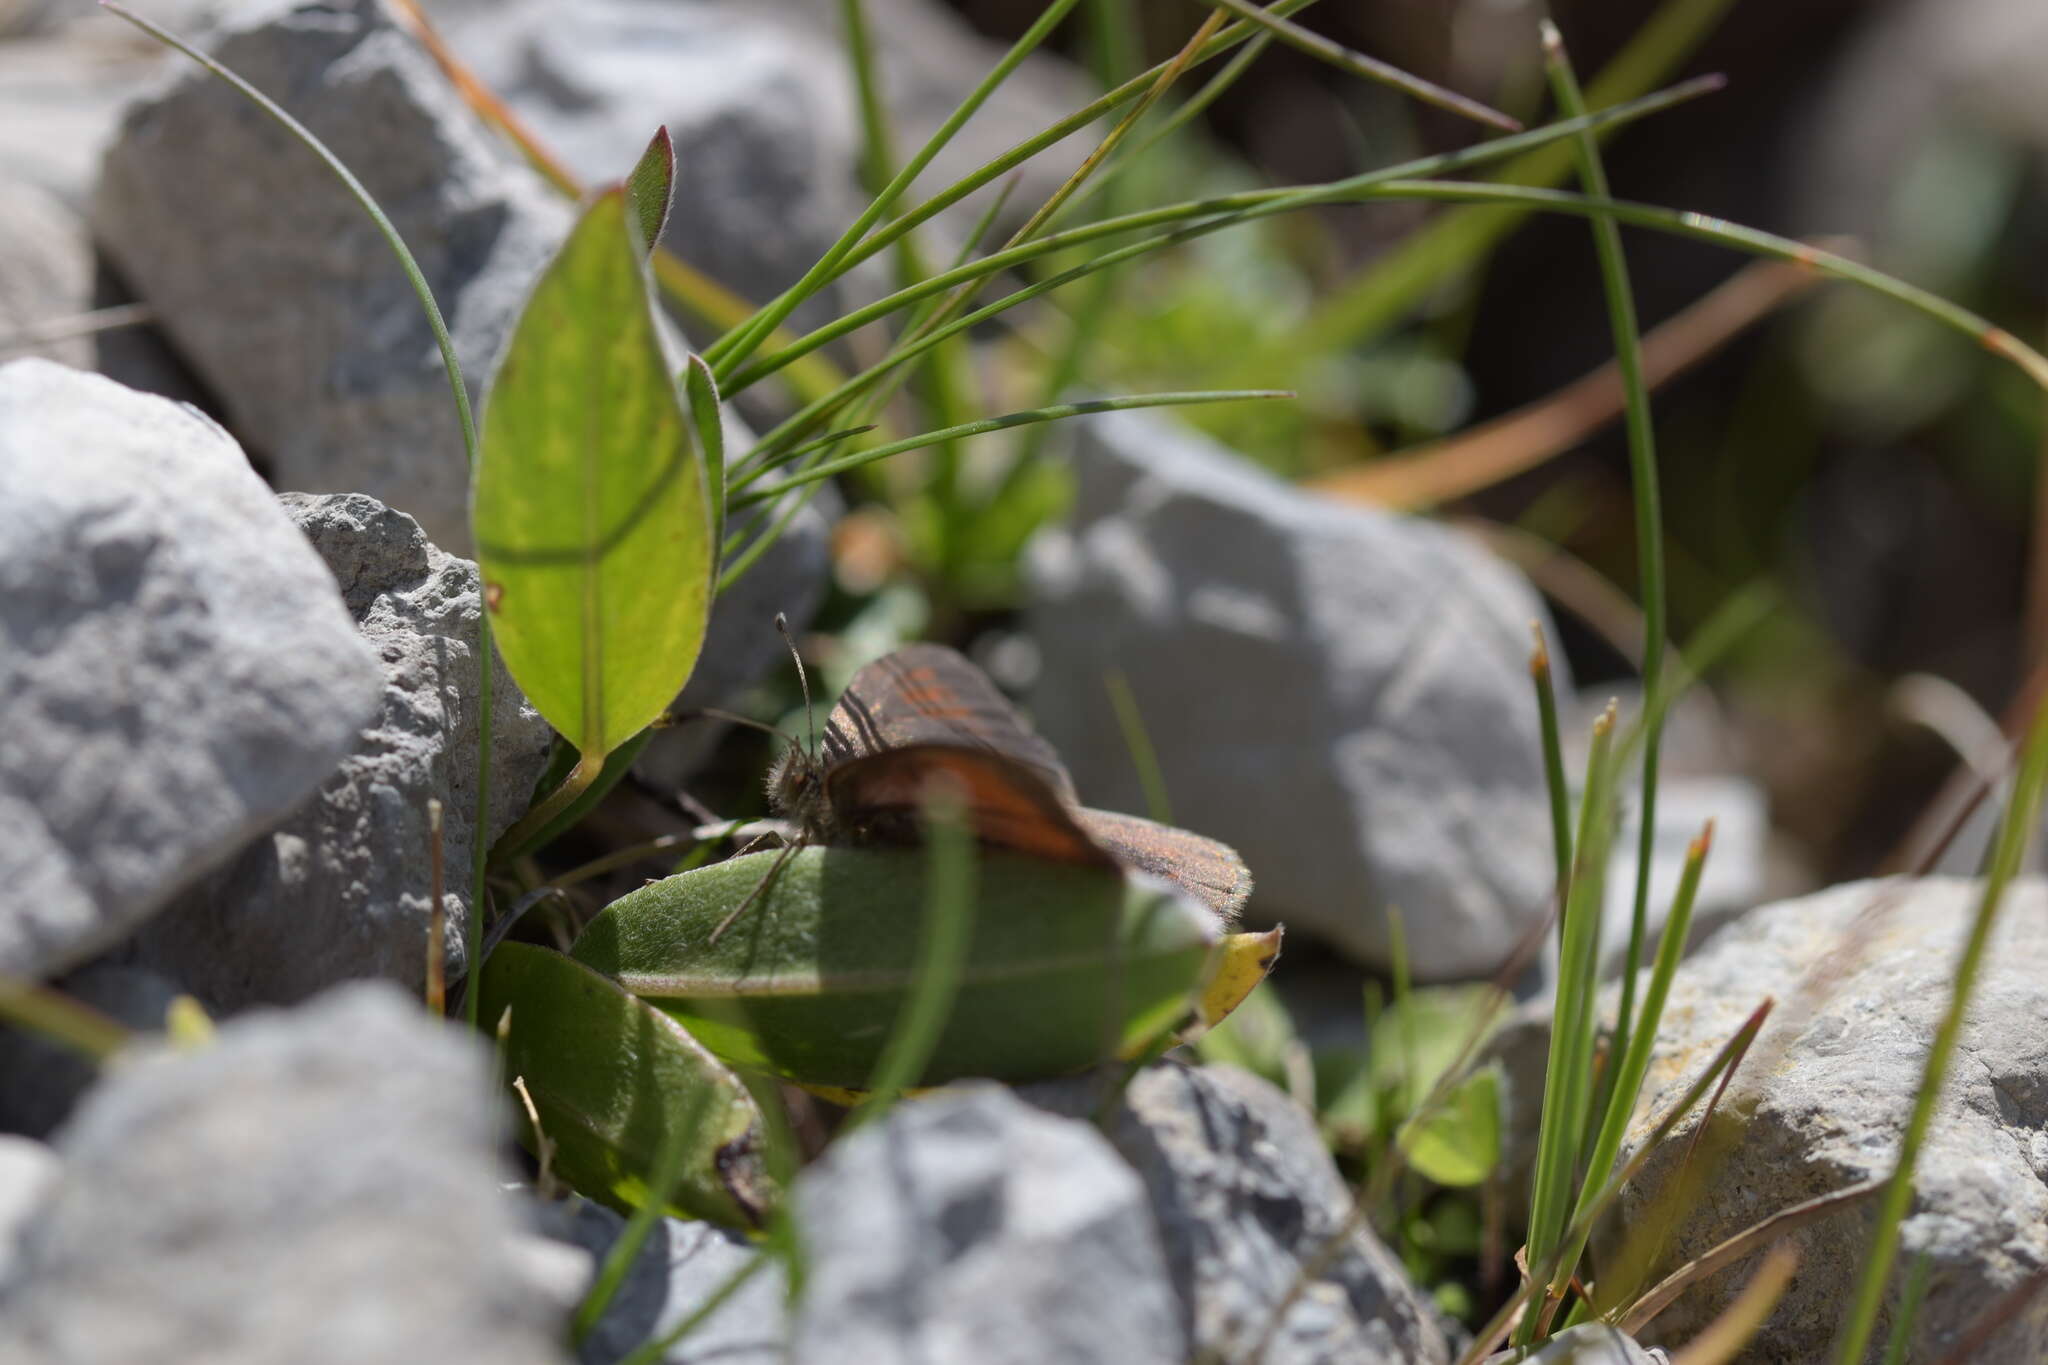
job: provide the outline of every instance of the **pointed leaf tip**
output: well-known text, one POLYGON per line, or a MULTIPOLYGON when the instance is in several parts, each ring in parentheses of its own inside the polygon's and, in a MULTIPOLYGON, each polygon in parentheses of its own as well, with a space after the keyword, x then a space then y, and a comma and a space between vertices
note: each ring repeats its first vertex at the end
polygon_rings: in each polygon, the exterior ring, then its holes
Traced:
POLYGON ((661 126, 625 182, 632 219, 638 231, 638 242, 643 252, 650 252, 658 242, 666 225, 671 206, 676 163, 672 140, 666 126, 661 126))

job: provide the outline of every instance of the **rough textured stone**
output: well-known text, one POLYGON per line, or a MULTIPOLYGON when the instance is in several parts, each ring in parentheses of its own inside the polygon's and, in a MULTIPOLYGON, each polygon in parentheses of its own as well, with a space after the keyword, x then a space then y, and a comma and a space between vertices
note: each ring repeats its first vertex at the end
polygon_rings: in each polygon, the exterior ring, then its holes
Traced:
MULTIPOLYGON (((739 1234, 704 1223, 666 1218, 658 1222, 605 1312, 579 1350, 582 1365, 613 1365, 648 1340, 668 1335, 762 1251, 739 1234)), ((786 1288, 780 1262, 770 1255, 767 1263, 662 1358, 666 1365, 783 1365, 787 1358, 786 1288)), ((534 1215, 545 1235, 585 1252, 584 1281, 588 1282, 624 1227, 622 1216, 600 1205, 577 1199, 561 1204, 535 1205, 534 1215)))
POLYGON ((0 1293, 16 1272, 19 1259, 19 1245, 31 1219, 56 1183, 62 1164, 51 1149, 30 1138, 0 1135, 0 1293))
MULTIPOLYGON (((459 552, 468 549, 466 464, 442 362, 416 299, 381 237, 328 169, 248 102, 208 74, 187 67, 162 94, 131 106, 105 161, 93 207, 94 229, 125 278, 154 307, 178 349, 221 397, 238 433, 270 461, 279 485, 312 491, 363 491, 418 518, 433 542, 459 552)), ((395 27, 377 0, 264 0, 233 13, 215 50, 224 62, 277 99, 361 177, 411 247, 446 316, 474 400, 541 264, 566 230, 571 209, 483 129, 424 53, 395 27)))
MULTIPOLYGON (((1681 968, 1659 1032, 1657 1051, 1629 1139, 1633 1145, 1766 995, 1778 1003, 1693 1159, 1710 1172, 1698 1200, 1682 1208, 1658 1267, 1665 1269, 1798 1202, 1890 1173, 1923 1070, 1926 1050, 1949 999, 1952 968, 1980 896, 1979 884, 1954 878, 1857 883, 1753 911, 1723 931, 1681 968)), ((1914 1359, 1939 1359, 2009 1288, 2048 1269, 2048 885, 2025 880, 2009 894, 1916 1177, 1916 1192, 1887 1309, 1895 1306, 1909 1266, 1922 1252, 1933 1259, 1932 1287, 1918 1314, 1914 1359)), ((1869 1241, 1874 1206, 1868 1202, 1793 1231, 1801 1268, 1749 1357, 1768 1362, 1807 1361, 1825 1356, 1869 1241)), ((1720 1311, 1757 1268, 1753 1256, 1692 1287, 1641 1336, 1647 1341, 1682 1342, 1720 1311)), ((1659 1200, 1697 1124, 1688 1118, 1622 1198, 1622 1225, 1639 1226, 1664 1216, 1659 1200)), ((2037 1295, 1973 1360, 1990 1365, 2048 1358, 2048 1301, 2037 1295)), ((1890 1328, 1879 1322, 1874 1361, 1890 1328)))
POLYGON ((1527 675, 1530 619, 1543 615, 1539 599, 1511 570, 1443 526, 1315 499, 1260 473, 1202 437, 1154 416, 1124 412, 1076 423, 1078 491, 1071 529, 1044 534, 1033 544, 1031 629, 1043 648, 1043 674, 1032 697, 1039 728, 1062 752, 1088 805, 1142 810, 1145 799, 1103 679, 1119 669, 1135 693, 1179 823, 1235 845, 1255 876, 1253 911, 1318 934, 1373 965, 1390 961, 1384 906, 1402 910, 1413 971, 1426 978, 1484 975, 1496 969, 1546 902, 1554 872, 1536 710, 1527 675))
MULTIPOLYGON (((797 280, 865 206, 858 175, 859 122, 853 85, 837 29, 838 7, 799 0, 525 0, 524 4, 473 3, 453 9, 443 22, 450 43, 578 176, 592 182, 631 162, 655 125, 669 126, 679 148, 677 204, 664 240, 687 261, 752 301, 763 302, 797 280)), ((930 0, 888 0, 868 7, 875 55, 902 156, 924 142, 1003 51, 930 0)), ((1089 100, 1088 83, 1063 62, 1038 54, 1003 84, 920 180, 916 193, 934 193, 1089 100)), ((1011 212, 1026 214, 1058 185, 1087 149, 1076 137, 1027 164, 1011 212)), ((795 316, 816 323, 863 288, 835 286, 795 316)), ((982 206, 972 197, 944 218, 963 236, 982 206)))
POLYGON ((0 739, 0 882, 11 889, 0 917, 0 973, 46 976, 80 962, 142 922, 189 883, 295 808, 333 768, 377 704, 379 670, 343 609, 331 577, 223 431, 191 410, 34 358, 0 367, 0 712, 8 717, 0 739))
MULTIPOLYGON (((1309 1115, 1271 1084, 1230 1066, 1191 1068, 1167 1062, 1135 1076, 1107 1128, 1111 1141, 1144 1180, 1192 1350, 1233 1365, 1250 1362, 1276 1307, 1309 1263, 1343 1232, 1353 1203, 1309 1115)), ((1329 1360, 1407 1365, 1450 1360, 1450 1352, 1433 1316, 1390 1252, 1363 1226, 1349 1232, 1336 1255, 1310 1281, 1258 1359, 1270 1365, 1308 1365, 1329 1360)), ((1098 1106, 1101 1077, 1090 1076, 1026 1088, 1025 1098, 1058 1112, 1085 1116, 1098 1106)))
POLYGON ((1662 1349, 1645 1349, 1623 1333, 1606 1323, 1584 1323, 1556 1334, 1536 1350, 1525 1355, 1513 1350, 1499 1352, 1488 1358, 1487 1365, 1669 1365, 1668 1357, 1662 1349))
POLYGON ((794 1204, 808 1258, 806 1288, 794 1324, 792 1359, 864 1362, 974 1361, 986 1365, 1100 1362, 1104 1365, 1178 1364, 1190 1355, 1141 1183, 1090 1125, 1033 1110, 1002 1087, 978 1082, 901 1105, 881 1121, 834 1144, 796 1181, 794 1204))
MULTIPOLYGON (((334 574, 349 612, 383 665, 382 707, 306 808, 246 849, 142 930, 136 959, 174 977, 217 1011, 262 1003, 292 1003, 346 978, 388 977, 416 995, 423 984, 431 898, 429 798, 443 803, 444 906, 449 979, 460 977, 476 822, 478 588, 475 566, 429 544, 416 521, 366 496, 285 494, 281 502, 334 574)), ((498 662, 494 682, 491 838, 501 834, 527 807, 555 737, 498 662)))
MULTIPOLYGON (((676 204, 663 240, 692 265, 749 300, 766 301, 798 278, 858 214, 858 132, 843 54, 828 51, 815 33, 801 38, 753 4, 655 4, 642 0, 578 0, 571 4, 529 2, 514 5, 484 4, 450 14, 447 34, 452 45, 579 177, 593 183, 631 165, 655 127, 667 125, 678 148, 676 204)), ((798 317, 816 324, 832 314, 841 292, 832 290, 798 317)))
POLYGON ((139 1058, 111 1073, 58 1136, 63 1172, 25 1239, 19 1273, 0 1292, 0 1359, 245 1363, 485 1360, 507 1365, 562 1361, 560 1316, 518 1274, 516 1221, 493 1182, 502 1178, 502 1116, 490 1093, 488 1053, 384 985, 351 985, 293 1013, 257 1016, 225 1025, 215 1046, 139 1058))
MULTIPOLYGON (((0 1130, 41 1138, 54 1131, 98 1077, 98 1069, 76 1051, 27 1029, 0 1027, 0 1130)), ((159 1032, 164 1029, 169 1005, 179 991, 176 984, 154 971, 100 959, 53 983, 62 994, 135 1031, 159 1032)))

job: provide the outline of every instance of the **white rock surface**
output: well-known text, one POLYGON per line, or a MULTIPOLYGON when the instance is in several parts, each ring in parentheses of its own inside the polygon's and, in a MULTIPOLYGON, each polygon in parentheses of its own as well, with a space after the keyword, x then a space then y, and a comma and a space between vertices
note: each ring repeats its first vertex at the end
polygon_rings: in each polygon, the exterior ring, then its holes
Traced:
POLYGON ((343 608, 332 578, 224 432, 190 410, 42 360, 21 360, 0 368, 0 715, 0 823, 12 832, 0 845, 0 972, 43 977, 77 964, 139 925, 187 885, 296 808, 332 769, 376 707, 380 671, 343 608))
MULTIPOLYGON (((1777 1005, 1694 1159, 1709 1163, 1704 1195, 1682 1211, 1659 1266, 1665 1270, 1795 1203, 1889 1173, 1923 1072, 1925 1054, 1948 1000, 1953 966, 1979 899, 1979 884, 1955 878, 1855 883, 1754 910, 1721 932, 1680 970, 1659 1034, 1657 1052, 1629 1140, 1634 1144, 1766 995, 1777 1005)), ((1916 1194, 1887 1308, 1895 1308, 1908 1266, 1922 1252, 1933 1258, 1932 1288, 1918 1315, 1914 1359, 1940 1359, 2007 1289, 2048 1269, 2048 885, 2032 879, 2016 884, 2007 900, 1916 1178, 1916 1194)), ((1869 1241, 1873 1204, 1866 1202, 1791 1233, 1803 1256, 1798 1275, 1760 1336, 1766 1361, 1823 1359, 1869 1241)), ((1681 1343, 1720 1311, 1756 1269, 1753 1256, 1690 1289, 1641 1336, 1646 1342, 1681 1343)), ((1988 1365, 2016 1365, 2048 1358, 2048 1301, 2037 1295, 1973 1360, 1988 1365)), ((1622 1199, 1623 1226, 1641 1226, 1663 1217, 1658 1200, 1696 1126, 1688 1118, 1622 1199)))
MULTIPOLYGON (((655 1226, 608 1307, 578 1351, 582 1365, 612 1365, 649 1340, 666 1337, 758 1256, 767 1256, 766 1263, 661 1358, 665 1365, 786 1365, 788 1322, 786 1282, 779 1259, 739 1234, 704 1223, 663 1218, 655 1226)), ((585 1263, 578 1298, 625 1226, 623 1217, 609 1208, 574 1198, 566 1203, 536 1206, 532 1212, 545 1235, 581 1255, 585 1263)))
POLYGON ((1034 1110, 1002 1086, 975 1082, 902 1104, 880 1121, 836 1143, 796 1181, 794 1206, 807 1256, 807 1277, 791 1344, 792 1359, 861 1361, 864 1365, 969 1360, 981 1365, 1181 1365, 1190 1352, 1141 1181, 1091 1125, 1034 1110))
MULTIPOLYGON (((416 996, 422 988, 431 899, 429 798, 443 803, 444 905, 449 978, 460 979, 476 822, 476 769, 479 733, 477 622, 480 607, 475 566, 429 544, 416 521, 366 496, 286 494, 280 501, 335 577, 350 615, 382 664, 383 692, 379 711, 310 803, 179 900, 141 932, 135 959, 172 977, 218 1012, 260 1003, 293 1003, 347 978, 388 977, 416 996)), ((499 662, 493 684, 492 839, 525 812, 555 737, 499 662)))
POLYGON ((1075 423, 1078 491, 1071 525, 1033 543, 1031 630, 1043 648, 1043 673, 1032 697, 1038 727, 1066 758, 1088 805, 1142 811, 1145 799, 1104 682, 1113 669, 1127 677, 1161 766, 1177 823, 1235 845, 1253 871, 1253 912, 1317 934, 1371 965, 1388 965, 1387 905, 1403 912, 1411 967, 1423 979, 1486 975, 1497 969, 1546 902, 1554 872, 1535 702, 1528 678, 1529 622, 1544 613, 1539 599, 1513 571, 1455 533, 1430 522, 1334 504, 1293 490, 1183 427, 1149 414, 1113 413, 1075 423))
POLYGON ((486 1049, 426 1016, 392 986, 351 985, 291 1013, 258 1015, 223 1026, 216 1044, 186 1053, 159 1052, 124 1065, 90 1096, 56 1140, 64 1170, 26 1236, 19 1273, 0 1290, 0 1359, 78 1362, 295 1362, 299 1365, 354 1365, 381 1360, 490 1361, 497 1365, 544 1365, 565 1360, 559 1311, 521 1277, 518 1223, 496 1184, 506 1178, 503 1115, 492 1094, 486 1049))
MULTIPOLYGON (((1339 1360, 1364 1365, 1426 1365, 1452 1358, 1434 1316, 1397 1261, 1366 1226, 1345 1229, 1353 1201, 1310 1116, 1276 1087, 1227 1065, 1191 1068, 1167 1062, 1139 1072, 1105 1126, 1111 1141, 1143 1179, 1193 1351, 1230 1364, 1310 1365, 1339 1360), (1312 1262, 1322 1262, 1260 1353, 1276 1308, 1312 1262)), ((1024 1097, 1064 1114, 1093 1115, 1102 1097, 1100 1075, 1028 1087, 1024 1097)))
MULTIPOLYGON (((160 94, 131 106, 104 163, 92 211, 94 231, 126 279, 154 309, 178 350, 218 393, 243 439, 269 460, 280 486, 311 491, 365 492, 417 518, 435 543, 462 554, 468 546, 466 460, 440 355, 413 292, 377 231, 328 169, 310 152, 213 76, 187 65, 160 94)), ((300 119, 365 182, 408 243, 443 309, 474 401, 533 279, 567 228, 572 210, 481 125, 430 60, 374 0, 260 0, 230 15, 214 54, 300 119)))

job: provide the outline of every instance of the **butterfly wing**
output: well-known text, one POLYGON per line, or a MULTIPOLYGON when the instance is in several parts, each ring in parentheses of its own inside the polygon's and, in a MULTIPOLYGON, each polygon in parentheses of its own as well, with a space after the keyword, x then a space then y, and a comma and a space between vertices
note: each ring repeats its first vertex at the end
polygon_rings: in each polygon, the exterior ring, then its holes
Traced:
POLYGON ((830 716, 820 740, 821 756, 826 768, 873 757, 892 750, 923 746, 953 747, 999 756, 1029 769, 1060 801, 1072 805, 1076 800, 1072 781, 1052 746, 1035 733, 980 669, 955 650, 934 644, 915 644, 897 650, 859 670, 830 716))
POLYGON ((1129 815, 1079 807, 1072 812, 1078 826, 1117 861, 1172 881, 1217 911, 1227 920, 1235 918, 1253 887, 1249 870, 1237 852, 1226 844, 1188 831, 1129 815))
POLYGON ((964 802, 967 821, 981 843, 1055 861, 1109 867, 1117 866, 1115 859, 1092 839, 1077 819, 1078 812, 1029 766, 1002 754, 947 743, 892 748, 837 764, 828 771, 825 787, 842 827, 858 839, 895 843, 915 843, 932 783, 949 783, 964 802))

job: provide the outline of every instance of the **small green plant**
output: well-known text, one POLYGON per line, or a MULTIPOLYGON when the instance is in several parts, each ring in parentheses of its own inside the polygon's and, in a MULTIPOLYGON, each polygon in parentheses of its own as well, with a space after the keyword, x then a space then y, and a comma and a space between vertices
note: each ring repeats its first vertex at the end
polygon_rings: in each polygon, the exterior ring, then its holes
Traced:
MULTIPOLYGON (((666 1208, 752 1227, 798 1279, 797 1239, 775 1207, 795 1159, 769 1076, 878 1107, 911 1086, 972 1074, 1024 1079, 1155 1051, 1187 1016, 1216 1023, 1262 979, 1272 943, 1220 931, 1183 901, 1120 875, 972 853, 956 812, 936 809, 922 850, 804 849, 763 890, 763 860, 742 857, 681 873, 611 902, 566 952, 499 938, 526 905, 577 875, 544 881, 529 861, 617 783, 694 668, 711 603, 762 556, 823 482, 925 451, 899 500, 924 574, 956 605, 1003 601, 1006 563, 1058 498, 1034 438, 986 477, 968 477, 971 438, 1116 408, 1233 403, 1284 396, 1249 384, 1063 402, 1088 367, 1090 329, 1110 310, 1109 273, 1235 228, 1325 204, 1409 201, 1461 206, 1240 363, 1344 352, 1537 210, 1590 222, 1625 392, 1643 609, 1645 708, 1630 727, 1602 719, 1573 819, 1540 646, 1536 676, 1554 810, 1561 965, 1521 1284, 1473 1341, 1472 1359, 1510 1334, 1522 1346, 1591 1313, 1622 1317, 1634 1303, 1581 1292, 1588 1234, 1656 1144, 1737 1065, 1770 1009, 1767 1001, 1624 1163, 1620 1155, 1708 846, 1696 843, 1648 983, 1639 987, 1661 723, 1678 687, 1663 659, 1665 596, 1657 458, 1620 224, 1690 237, 1846 280, 1974 341, 2048 389, 2048 359, 1973 313, 1838 254, 1719 221, 1611 197, 1597 138, 1719 87, 1711 78, 1652 93, 1724 10, 1728 0, 1671 0, 1585 95, 1551 29, 1546 54, 1558 118, 1547 125, 1322 184, 1241 189, 1153 205, 1128 190, 1145 151, 1192 118, 1274 40, 1498 125, 1502 116, 1318 39, 1288 21, 1311 0, 1220 1, 1179 51, 918 204, 907 194, 952 136, 1078 3, 1054 0, 930 140, 897 167, 861 3, 845 0, 850 59, 861 94, 870 204, 800 280, 758 309, 737 309, 657 249, 677 153, 660 134, 624 183, 591 197, 523 312, 477 428, 439 311, 407 249, 356 178, 274 103, 158 27, 108 6, 241 90, 323 159, 377 223, 412 282, 441 347, 473 477, 474 525, 485 589, 479 694, 487 728, 493 650, 568 744, 531 812, 472 869, 465 1008, 532 1096, 526 1135, 578 1189, 638 1211, 576 1325, 594 1325, 653 1218, 666 1208), (1087 287, 1034 408, 976 419, 962 356, 969 331, 1076 283, 1087 287), (917 234, 933 217, 1074 132, 1116 118, 1083 165, 998 248, 983 250, 984 222, 952 265, 934 271, 917 234), (1599 910, 1621 775, 1641 746, 1643 843, 1618 1017, 1603 1047, 1597 997, 1599 910), (894 291, 796 337, 783 330, 797 309, 861 263, 889 252, 894 291), (726 450, 718 405, 779 375, 798 403, 744 452, 726 450), (696 356, 668 355, 650 293, 655 276, 729 322, 696 356), (822 362, 821 349, 863 328, 894 323, 884 353, 850 376, 822 362), (758 894, 763 902, 744 931, 710 946, 710 929, 758 894), (908 436, 889 424, 905 386, 931 426, 908 436), (1174 107, 1182 78, 1234 52, 1198 93, 1174 107), (1502 163, 1502 184, 1442 178, 1502 163), (485 937, 494 894, 514 905, 485 937), (1101 215, 1062 226, 1100 192, 1101 215), (1583 193, 1552 189, 1576 168, 1583 193)), ((1499 994, 1458 1000, 1459 1027, 1431 1019, 1447 998, 1410 988, 1401 972, 1366 1053, 1325 1078, 1263 992, 1203 1050, 1321 1093, 1325 1129, 1366 1168, 1357 1221, 1382 1208, 1403 1168, 1443 1189, 1472 1189, 1494 1176, 1502 1146, 1497 1075, 1466 1066, 1499 994)), ((2048 777, 2048 721, 2037 722, 1944 1025, 1842 1337, 1843 1365, 1861 1359, 1890 1278, 1917 1155, 1995 915, 2048 777)), ((1406 1202, 1397 1223, 1412 1264, 1477 1243, 1470 1204, 1406 1202)), ((106 1051, 108 1037, 45 999, 7 992, 0 1004, 106 1051)), ((1782 1265, 1742 1310, 1760 1322, 1782 1265)), ((488 730, 479 754, 478 809, 488 809, 488 730)))

